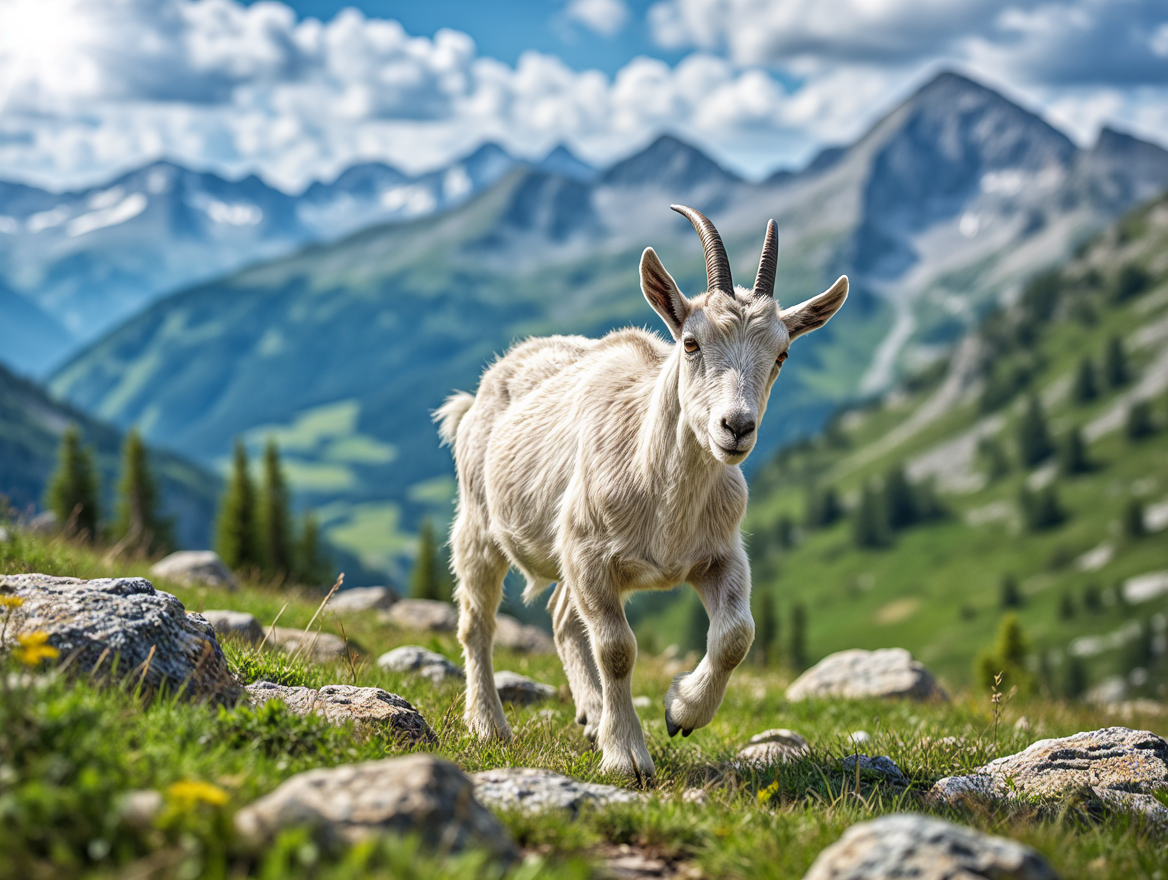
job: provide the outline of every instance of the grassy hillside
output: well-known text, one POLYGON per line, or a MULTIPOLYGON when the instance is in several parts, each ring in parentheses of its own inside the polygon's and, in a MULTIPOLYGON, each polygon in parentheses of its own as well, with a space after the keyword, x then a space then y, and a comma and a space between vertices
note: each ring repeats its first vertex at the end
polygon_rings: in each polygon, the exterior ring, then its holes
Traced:
MULTIPOLYGON (((1160 657, 1145 690, 1163 686, 1165 623, 1168 610, 1168 236, 1168 196, 1145 206, 1087 245, 1061 272, 1035 279, 1011 308, 991 315, 954 356, 897 392, 840 415, 822 436, 785 452, 762 468, 753 481, 748 521, 757 609, 765 600, 775 603, 784 640, 789 638, 793 605, 806 607, 808 660, 848 647, 905 646, 952 684, 970 683, 976 652, 992 644, 1003 613, 1015 612, 1031 645, 1030 664, 1054 693, 1066 687, 1072 657, 1085 666, 1090 683, 1146 665, 1149 649, 1160 657), (878 512, 901 468, 921 499, 942 509, 916 525, 878 530, 874 546, 858 546, 856 527, 866 486, 870 506, 878 512), (1019 436, 1032 395, 1040 402, 1053 452, 1023 464, 1019 436), (1028 528, 1021 498, 1024 488, 1040 503, 1045 492, 1054 491, 1061 520, 1028 528), (808 523, 808 505, 832 489, 845 509, 836 521, 818 526, 808 523), (1087 467, 1080 473, 1064 473, 1064 449, 1075 429, 1084 439, 1087 467), (1108 349, 1117 339, 1126 356, 1127 376, 1115 386, 1107 382, 1108 349), (1093 363, 1095 397, 1083 401, 1079 375, 1085 358, 1093 363), (1132 408, 1147 415, 1144 436, 1128 437, 1132 408), (1133 511, 1139 510, 1150 534, 1131 535, 1133 511), (1017 600, 1003 584, 1008 577, 1017 583, 1017 600)), ((696 604, 688 597, 660 613, 647 603, 642 635, 682 631, 696 604)), ((768 419, 783 413, 772 405, 768 419)))
MULTIPOLYGON (((609 859, 624 852, 663 861, 672 877, 790 880, 801 876, 818 853, 854 822, 906 809, 928 813, 1035 846, 1063 878, 1155 878, 1162 867, 1162 832, 1135 818, 1070 802, 963 809, 933 805, 923 795, 938 778, 966 771, 1038 739, 1121 723, 1167 734, 1166 717, 1148 706, 1123 716, 1077 704, 1016 697, 995 718, 987 695, 959 689, 949 704, 827 701, 783 702, 786 673, 746 665, 736 673, 714 724, 687 739, 667 737, 660 702, 671 678, 667 663, 645 651, 638 660, 633 691, 650 699, 640 711, 659 774, 644 803, 583 810, 579 816, 500 814, 526 858, 505 875, 511 879, 597 877, 609 859), (813 744, 810 757, 763 771, 733 770, 727 763, 750 735, 772 726, 796 729, 813 744), (842 760, 857 748, 847 738, 859 728, 872 734, 864 749, 893 758, 911 779, 907 790, 843 772, 842 760), (705 790, 706 803, 685 802, 680 795, 691 787, 705 790), (1027 730, 1015 724, 1025 714, 1027 730)), ((0 695, 0 766, 3 770, 0 875, 18 877, 115 877, 446 878, 493 875, 473 855, 440 861, 393 837, 330 855, 296 832, 285 833, 264 852, 250 851, 231 831, 234 812, 300 771, 398 754, 400 749, 384 737, 281 712, 216 711, 162 700, 145 704, 82 679, 7 677, 0 695), (164 811, 152 821, 122 819, 123 795, 145 789, 164 793, 164 811), (207 782, 208 802, 184 799, 172 785, 207 782)), ((432 750, 468 771, 505 766, 537 766, 589 781, 630 784, 598 773, 599 757, 579 732, 558 658, 497 654, 496 668, 514 669, 559 687, 559 696, 541 705, 508 711, 517 739, 507 746, 484 746, 469 738, 461 721, 461 687, 382 672, 372 662, 381 652, 415 638, 361 616, 344 620, 343 633, 362 649, 356 666, 310 664, 225 643, 233 669, 247 682, 262 677, 290 684, 356 683, 401 693, 423 712, 439 737, 432 750)), ((230 607, 255 613, 266 625, 281 611, 280 624, 307 626, 321 596, 245 584, 237 594, 157 582, 194 609, 230 607)), ((145 574, 146 563, 110 568, 86 548, 19 535, 0 547, 0 572, 33 570, 86 577, 145 574)), ((453 637, 438 636, 429 646, 457 660, 453 637)), ((342 623, 327 611, 319 618, 326 632, 342 633, 342 623)))

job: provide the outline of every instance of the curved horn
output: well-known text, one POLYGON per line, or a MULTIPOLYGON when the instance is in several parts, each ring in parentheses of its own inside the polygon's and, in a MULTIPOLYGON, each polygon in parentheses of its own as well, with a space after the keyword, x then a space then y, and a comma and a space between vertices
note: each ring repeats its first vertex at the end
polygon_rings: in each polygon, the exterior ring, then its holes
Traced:
POLYGON ((761 255, 759 267, 753 287, 753 295, 773 298, 778 256, 777 225, 772 218, 768 222, 765 240, 761 255))
POLYGON ((710 220, 695 209, 680 205, 670 205, 671 209, 684 216, 689 220, 701 238, 704 250, 707 274, 707 289, 711 291, 717 290, 733 297, 733 285, 730 266, 721 237, 710 220))

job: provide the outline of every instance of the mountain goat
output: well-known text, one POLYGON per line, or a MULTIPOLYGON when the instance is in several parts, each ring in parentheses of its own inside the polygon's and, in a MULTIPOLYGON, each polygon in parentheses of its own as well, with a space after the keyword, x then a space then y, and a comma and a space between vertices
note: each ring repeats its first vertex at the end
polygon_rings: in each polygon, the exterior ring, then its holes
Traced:
POLYGON ((849 284, 843 275, 824 293, 784 311, 773 298, 777 253, 776 223, 769 221, 754 289, 735 288, 722 240, 710 220, 692 208, 671 206, 691 221, 704 243, 708 291, 692 299, 684 296, 651 247, 644 250, 640 264, 641 291, 674 337, 672 344, 642 329, 619 329, 600 339, 558 335, 524 341, 484 371, 477 395, 456 392, 435 414, 441 439, 453 446, 460 494, 450 542, 467 676, 465 721, 478 736, 510 739, 511 733, 493 679, 492 655, 495 620, 506 572, 513 565, 527 577, 524 599, 530 601, 555 582, 549 603, 555 637, 581 725, 602 750, 601 769, 648 778, 655 770, 632 699, 631 678, 638 647, 622 606, 633 590, 666 590, 688 581, 696 590, 710 617, 706 655, 692 673, 676 676, 664 700, 667 732, 686 734, 709 723, 723 699, 728 678, 753 643, 749 565, 740 532, 748 491, 739 467, 753 448, 769 395, 794 338, 822 326, 844 304, 849 284))

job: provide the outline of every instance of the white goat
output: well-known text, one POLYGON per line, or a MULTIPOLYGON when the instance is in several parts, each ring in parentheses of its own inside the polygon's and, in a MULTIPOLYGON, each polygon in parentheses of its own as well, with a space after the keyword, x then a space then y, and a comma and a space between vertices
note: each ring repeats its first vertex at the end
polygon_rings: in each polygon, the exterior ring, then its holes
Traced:
POLYGON ((848 279, 842 276, 824 293, 783 311, 773 298, 777 251, 776 226, 770 220, 754 289, 735 288, 721 238, 711 222, 695 209, 672 206, 691 221, 705 245, 708 292, 686 299, 650 247, 639 263, 642 292, 673 334, 673 345, 642 329, 622 329, 597 340, 573 336, 535 338, 518 345, 484 371, 477 395, 454 393, 435 414, 442 440, 453 445, 460 495, 450 543, 468 677, 465 722, 479 736, 509 739, 511 734, 493 679, 492 654, 495 620, 507 569, 513 565, 527 577, 526 601, 556 582, 549 604, 557 644, 581 723, 603 751, 601 769, 648 777, 655 771, 632 700, 631 677, 638 647, 622 606, 630 592, 693 584, 710 617, 706 655, 694 672, 676 677, 664 700, 669 735, 707 725, 722 701, 730 673, 743 660, 753 640, 749 565, 739 530, 747 505, 747 486, 738 466, 753 448, 772 387, 793 339, 821 326, 841 307, 847 295, 848 279))

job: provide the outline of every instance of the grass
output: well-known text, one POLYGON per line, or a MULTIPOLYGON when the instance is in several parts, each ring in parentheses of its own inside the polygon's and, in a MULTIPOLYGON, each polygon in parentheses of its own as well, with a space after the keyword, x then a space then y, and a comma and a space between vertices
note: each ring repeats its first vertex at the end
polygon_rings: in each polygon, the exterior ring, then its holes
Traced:
MULTIPOLYGON (((1020 749, 1036 739, 1121 723, 1101 709, 1037 699, 1013 700, 995 717, 988 695, 959 690, 947 704, 859 701, 784 701, 788 672, 746 665, 737 672, 715 722, 688 739, 668 739, 660 706, 671 672, 663 658, 641 655, 633 691, 650 697, 650 706, 640 710, 658 773, 644 803, 585 810, 577 817, 503 812, 500 817, 526 855, 508 877, 592 877, 606 854, 623 844, 700 877, 797 878, 851 823, 904 809, 925 812, 1031 844, 1065 877, 1162 878, 1164 837, 1140 819, 1075 804, 982 805, 962 810, 929 804, 924 795, 935 781, 1020 749), (795 729, 813 744, 804 760, 761 771, 734 769, 728 763, 749 736, 771 726, 795 729), (911 780, 906 791, 843 771, 843 758, 857 750, 891 756, 911 780), (706 791, 705 805, 685 802, 680 795, 693 787, 706 791), (848 738, 859 729, 871 737, 859 748, 848 738), (1024 714, 1028 729, 1014 726, 1024 714)), ((219 711, 158 698, 150 702, 90 682, 49 675, 5 679, 0 706, 0 875, 19 877, 488 877, 494 870, 472 854, 450 860, 418 851, 415 841, 390 839, 325 853, 302 832, 288 832, 266 851, 252 852, 233 834, 233 812, 302 770, 401 754, 400 746, 379 734, 292 715, 280 705, 219 711), (129 792, 161 791, 164 807, 153 821, 137 822, 124 816, 129 792)), ((458 684, 435 685, 378 669, 373 661, 381 652, 419 638, 358 616, 341 620, 326 611, 320 618, 324 630, 345 634, 363 649, 356 664, 319 665, 226 641, 223 648, 234 671, 244 682, 264 678, 308 687, 340 682, 382 687, 407 698, 424 714, 439 738, 432 751, 457 763, 466 772, 505 766, 543 767, 583 780, 623 785, 628 781, 599 773, 599 758, 577 726, 558 658, 499 654, 495 663, 558 686, 559 697, 540 706, 507 710, 516 738, 507 745, 477 743, 461 722, 462 690, 458 684)), ((92 548, 18 533, 0 548, 0 571, 33 570, 86 577, 145 574, 148 560, 108 562, 92 548)), ((190 608, 228 607, 251 612, 267 625, 282 610, 280 625, 306 626, 319 605, 320 595, 253 582, 235 593, 158 582, 156 586, 178 594, 190 608)), ((1165 715, 1135 714, 1122 723, 1168 734, 1165 715)), ((451 657, 459 656, 453 637, 441 635, 420 642, 451 657)))

